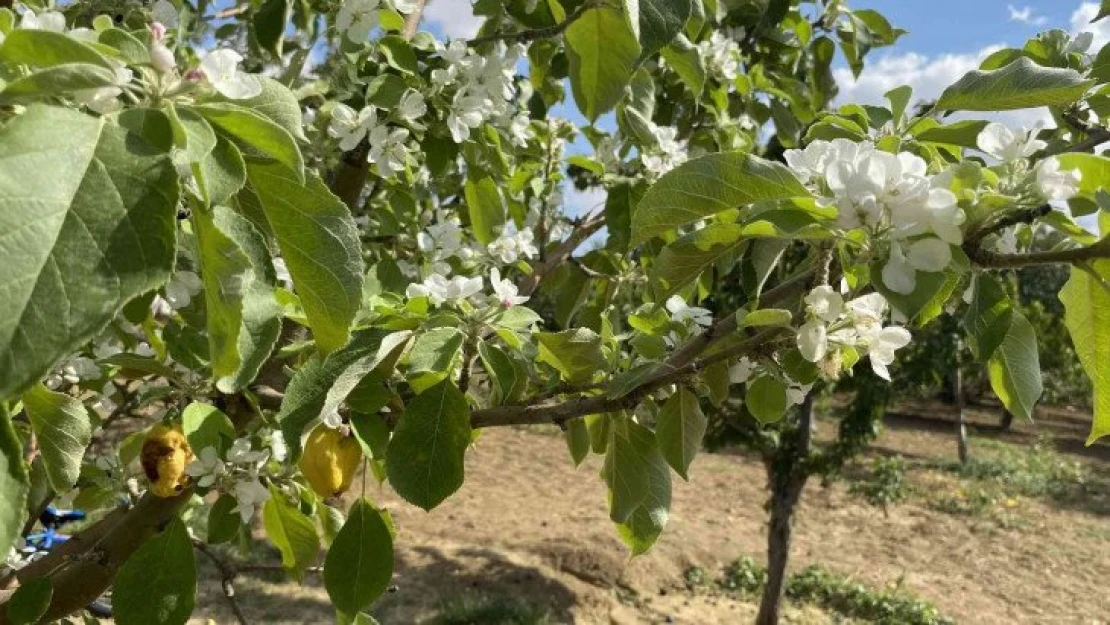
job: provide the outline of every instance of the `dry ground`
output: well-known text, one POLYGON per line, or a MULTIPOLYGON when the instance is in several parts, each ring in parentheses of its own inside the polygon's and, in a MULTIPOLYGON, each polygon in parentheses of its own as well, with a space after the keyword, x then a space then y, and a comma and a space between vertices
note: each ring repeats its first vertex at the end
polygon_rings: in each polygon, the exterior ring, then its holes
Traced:
MULTIPOLYGON (((464 488, 430 514, 404 503, 388 488, 368 487, 371 497, 391 511, 398 527, 396 589, 381 600, 374 612, 385 625, 422 622, 437 613, 445 600, 462 595, 508 596, 544 607, 554 623, 748 623, 755 614, 755 602, 716 593, 686 591, 682 573, 693 566, 715 573, 743 554, 763 559, 766 517, 763 468, 753 457, 703 453, 693 463, 689 485, 676 477, 672 513, 667 530, 649 555, 630 560, 607 517, 605 488, 598 477, 599 459, 594 457, 575 471, 559 434, 548 430, 487 431, 468 453, 464 488)), ((1096 506, 1023 497, 1007 500, 1001 517, 1021 522, 1000 524, 994 516, 967 517, 938 511, 927 503, 931 491, 961 496, 961 482, 949 472, 915 468, 911 479, 924 494, 883 511, 864 502, 840 481, 827 488, 811 481, 799 512, 792 564, 795 570, 813 562, 877 587, 895 584, 937 605, 944 614, 964 624, 1110 623, 1110 520, 1103 500, 1096 506)), ((327 623, 333 618, 319 579, 311 578, 303 585, 256 577, 240 579, 237 588, 252 623, 327 623)), ((874 452, 927 460, 950 459, 956 454, 951 425, 935 418, 944 408, 918 405, 892 417, 874 452)), ((1038 431, 1066 452, 1085 451, 1084 463, 1095 475, 1107 476, 1106 446, 1087 450, 1075 444, 1090 418, 1061 411, 1043 417, 1038 431)), ((233 623, 217 583, 203 583, 197 618, 233 623)), ((978 428, 978 435, 1024 446, 1035 436, 1031 425, 1016 423, 1014 432, 1002 434, 987 424, 978 428)), ((811 606, 789 606, 786 620, 796 623, 846 622, 811 606)), ((827 436, 834 424, 822 421, 821 432, 827 436)), ((984 424, 994 418, 987 413, 976 420, 984 424)))

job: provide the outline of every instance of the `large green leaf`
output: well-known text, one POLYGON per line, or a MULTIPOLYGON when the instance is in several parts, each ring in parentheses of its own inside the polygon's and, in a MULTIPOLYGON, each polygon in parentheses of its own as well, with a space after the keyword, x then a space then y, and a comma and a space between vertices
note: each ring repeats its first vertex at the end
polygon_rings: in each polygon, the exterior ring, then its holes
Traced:
POLYGON ((464 477, 464 456, 471 437, 469 406, 464 396, 451 380, 444 380, 412 399, 401 416, 388 447, 386 467, 389 480, 396 492, 407 501, 426 510, 431 510, 461 487, 464 477))
POLYGON ((658 301, 663 301, 693 281, 720 258, 735 253, 743 241, 743 226, 735 223, 714 223, 676 240, 665 247, 651 266, 650 281, 658 301))
POLYGON ((82 458, 92 438, 92 423, 85 407, 80 401, 64 394, 52 392, 41 384, 36 384, 22 395, 23 404, 36 436, 51 487, 58 493, 68 492, 76 483, 80 475, 82 458))
POLYGON ((214 405, 198 402, 192 402, 182 412, 182 430, 187 439, 192 450, 197 454, 210 447, 222 455, 231 445, 236 438, 234 426, 229 417, 214 405))
POLYGON ((313 332, 317 345, 325 351, 334 350, 346 343, 350 326, 361 304, 363 266, 357 229, 348 208, 312 173, 302 185, 295 173, 280 164, 250 162, 247 167, 250 184, 262 207, 274 233, 313 332))
POLYGON ((226 393, 234 393, 252 381, 273 349, 281 329, 281 309, 274 295, 276 278, 264 238, 247 219, 228 208, 217 206, 211 211, 196 211, 193 216, 207 311, 208 335, 212 374, 218 389, 226 393))
POLYGON ((292 15, 293 3, 289 0, 264 0, 254 13, 253 23, 255 36, 260 46, 274 55, 277 59, 281 60, 285 32, 287 24, 292 15))
POLYGON ((969 346, 974 356, 982 361, 990 358, 1005 338, 1008 332, 1014 310, 1009 298, 998 280, 987 274, 982 274, 977 277, 972 298, 963 321, 970 339, 969 346))
POLYGON ((23 65, 33 68, 43 68, 76 63, 94 64, 108 70, 115 70, 110 60, 92 47, 63 33, 37 29, 16 29, 8 34, 0 47, 0 61, 13 67, 23 65))
POLYGON ((307 141, 303 128, 301 108, 295 94, 288 88, 276 80, 262 76, 257 76, 261 87, 261 94, 249 99, 231 100, 223 99, 223 101, 235 104, 244 107, 269 119, 284 129, 297 140, 307 141))
POLYGON ((695 96, 700 96, 703 90, 706 79, 706 73, 704 61, 697 47, 692 44, 684 35, 679 35, 672 43, 662 49, 661 55, 669 67, 677 73, 679 77, 695 96))
POLYGON ((788 406, 787 401, 786 386, 784 382, 776 377, 765 375, 756 378, 748 383, 745 404, 749 412, 762 423, 770 423, 775 422, 782 418, 788 406))
POLYGON ((694 457, 700 449, 707 426, 707 419, 701 410, 697 396, 685 387, 681 387, 678 392, 671 396, 663 406, 656 427, 656 437, 663 456, 671 467, 684 479, 688 480, 688 469, 694 457))
POLYGON ((131 298, 160 286, 168 277, 174 262, 176 208, 179 195, 178 176, 170 159, 104 118, 95 118, 62 108, 33 106, 0 129, 0 398, 16 396, 77 347, 97 334, 131 298))
POLYGON ((571 383, 580 383, 589 381, 595 373, 604 369, 605 362, 601 349, 601 337, 587 328, 577 328, 556 333, 542 332, 536 334, 536 339, 539 344, 539 354, 538 361, 547 363, 560 372, 565 380, 571 383))
POLYGON ((315 523, 312 518, 308 516, 294 503, 286 499, 286 495, 275 486, 271 485, 270 490, 271 495, 263 507, 263 524, 268 538, 281 551, 283 568, 297 580, 301 580, 306 569, 316 561, 320 545, 315 523))
POLYGON ((785 166, 744 153, 731 152, 712 154, 688 161, 664 175, 648 190, 632 214, 632 234, 631 245, 635 246, 675 228, 728 209, 736 208, 759 201, 809 196, 809 192, 785 166))
POLYGON ((570 62, 570 79, 575 102, 588 120, 594 121, 602 114, 612 109, 621 99, 632 75, 636 61, 640 54, 640 47, 624 18, 622 12, 608 7, 599 7, 587 10, 582 16, 567 28, 565 34, 570 62))
POLYGON ((379 363, 382 340, 388 333, 384 330, 371 328, 358 331, 353 334, 349 344, 338 350, 326 355, 318 354, 303 365, 293 376, 287 388, 277 417, 292 460, 300 456, 301 449, 301 438, 307 426, 324 412, 337 408, 356 387, 361 380, 379 363))
POLYGON ((371 604, 388 589, 393 571, 393 538, 388 524, 382 516, 387 513, 376 510, 367 500, 359 498, 353 505, 345 522, 333 541, 327 553, 323 573, 325 587, 335 607, 345 613, 353 615, 371 604))
POLYGON ((641 60, 648 58, 672 41, 681 31, 691 13, 691 0, 624 0, 628 21, 641 47, 641 60))
POLYGON ((973 70, 945 90, 934 106, 939 110, 999 111, 1068 104, 1077 101, 1095 81, 1084 79, 1076 70, 1040 66, 1027 57, 1022 57, 1001 68, 989 71, 973 70))
POLYGON ((1091 432, 1087 441, 1088 446, 1110 432, 1110 291, 1107 286, 1110 281, 1110 260, 1099 260, 1091 264, 1090 272, 1078 267, 1073 267, 1068 281, 1060 292, 1059 297, 1065 307, 1065 321, 1077 354, 1084 369, 1091 380, 1094 392, 1094 415, 1091 432))
POLYGON ((4 407, 0 404, 0 501, 5 502, 0 508, 0 552, 7 553, 16 540, 20 537, 24 520, 27 496, 29 488, 23 453, 23 447, 12 426, 10 418, 6 413, 4 407))
POLYGON ((196 596, 196 566, 193 545, 184 523, 175 516, 160 534, 149 540, 125 561, 115 578, 112 602, 114 621, 122 625, 183 625, 192 614, 196 596))
POLYGON ((626 419, 613 424, 601 474, 610 490, 610 518, 615 522, 621 539, 630 546, 634 555, 642 554, 650 548, 661 533, 668 519, 671 495, 670 473, 667 463, 660 451, 653 433, 648 428, 626 419))
POLYGON ((1036 334, 1034 329, 1025 317, 1015 310, 1011 316, 1011 322, 1005 337, 989 360, 988 369, 992 389, 1011 413, 1027 418, 1032 418, 1033 409, 1043 390, 1036 334))
POLYGON ((502 197, 497 185, 491 177, 485 176, 468 178, 465 184, 464 193, 467 206, 471 229, 478 242, 484 246, 495 240, 497 228, 505 222, 505 212, 502 197))
POLYGON ((417 337, 409 354, 409 373, 433 373, 445 375, 451 372, 465 337, 462 331, 457 328, 449 327, 442 327, 433 329, 417 337))
POLYGON ((84 63, 74 63, 48 67, 7 83, 0 93, 0 103, 18 103, 40 99, 44 97, 65 95, 78 91, 111 86, 116 83, 115 75, 111 71, 96 65, 84 63))
POLYGON ((236 104, 222 103, 212 103, 192 108, 215 127, 244 147, 252 149, 279 162, 295 175, 296 180, 300 182, 304 180, 304 166, 300 151, 293 136, 281 126, 261 114, 236 104))

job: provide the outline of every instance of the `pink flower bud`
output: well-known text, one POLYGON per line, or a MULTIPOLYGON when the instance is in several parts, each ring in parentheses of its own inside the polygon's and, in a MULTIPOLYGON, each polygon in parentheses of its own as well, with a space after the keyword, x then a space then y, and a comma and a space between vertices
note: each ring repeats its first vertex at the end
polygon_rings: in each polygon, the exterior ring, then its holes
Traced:
POLYGON ((162 23, 158 22, 153 22, 151 25, 151 30, 152 38, 155 43, 159 43, 164 39, 166 32, 166 27, 162 23))

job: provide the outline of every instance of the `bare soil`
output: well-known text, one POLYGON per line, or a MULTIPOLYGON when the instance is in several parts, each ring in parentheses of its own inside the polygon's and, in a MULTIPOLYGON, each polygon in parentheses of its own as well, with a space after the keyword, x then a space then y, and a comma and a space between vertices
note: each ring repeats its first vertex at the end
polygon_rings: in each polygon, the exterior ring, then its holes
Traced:
MULTIPOLYGON (((397 524, 395 588, 373 610, 383 624, 418 623, 433 617, 447 600, 464 595, 513 598, 547 609, 553 623, 752 623, 756 609, 755 599, 686 588, 683 572, 698 566, 711 578, 737 558, 748 554, 763 562, 766 526, 764 472, 757 459, 736 454, 701 454, 692 464, 690 484, 676 477, 669 527, 649 554, 631 560, 608 519, 605 488, 598 476, 600 458, 592 457, 577 471, 572 465, 561 436, 555 430, 507 429, 485 432, 467 454, 465 486, 430 514, 402 502, 389 488, 370 484, 367 495, 390 510, 397 524)), ((882 511, 850 493, 842 481, 826 487, 811 479, 799 511, 792 554, 793 571, 814 563, 876 587, 896 586, 929 601, 957 622, 982 624, 1061 623, 1090 624, 1110 622, 1110 520, 1101 508, 1030 498, 1008 499, 1003 513, 1022 522, 1009 524, 937 511, 919 496, 882 511)), ((251 623, 326 623, 335 619, 317 575, 300 585, 275 577, 251 575, 237 581, 237 591, 251 623)), ((972 426, 978 436, 1024 446, 1043 435, 1061 451, 1076 454, 1094 474, 1108 477, 1108 446, 1081 447, 1090 416, 1063 410, 1042 414, 1036 426, 1016 422, 1011 432, 999 432, 993 409, 976 412, 972 426)), ((916 404, 891 415, 873 453, 936 460, 954 460, 956 449, 951 422, 942 419, 948 409, 939 404, 916 404)), ((212 570, 200 587, 198 621, 235 622, 212 570)), ((911 477, 920 490, 959 493, 960 481, 949 473, 922 469, 911 477)), ((789 605, 787 623, 842 623, 847 619, 809 606, 789 605)), ((821 436, 829 436, 836 423, 821 421, 821 436)))

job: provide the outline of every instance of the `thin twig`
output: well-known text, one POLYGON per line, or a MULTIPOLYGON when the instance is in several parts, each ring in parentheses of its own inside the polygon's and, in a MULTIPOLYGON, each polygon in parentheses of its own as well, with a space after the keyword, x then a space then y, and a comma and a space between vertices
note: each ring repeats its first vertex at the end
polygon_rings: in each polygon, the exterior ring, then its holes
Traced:
POLYGON ((205 543, 199 540, 194 540, 193 544, 195 549, 208 557, 221 573, 221 585, 225 596, 240 625, 248 625, 248 621, 237 600, 234 585, 234 581, 239 574, 239 570, 234 563, 221 557, 205 543))

